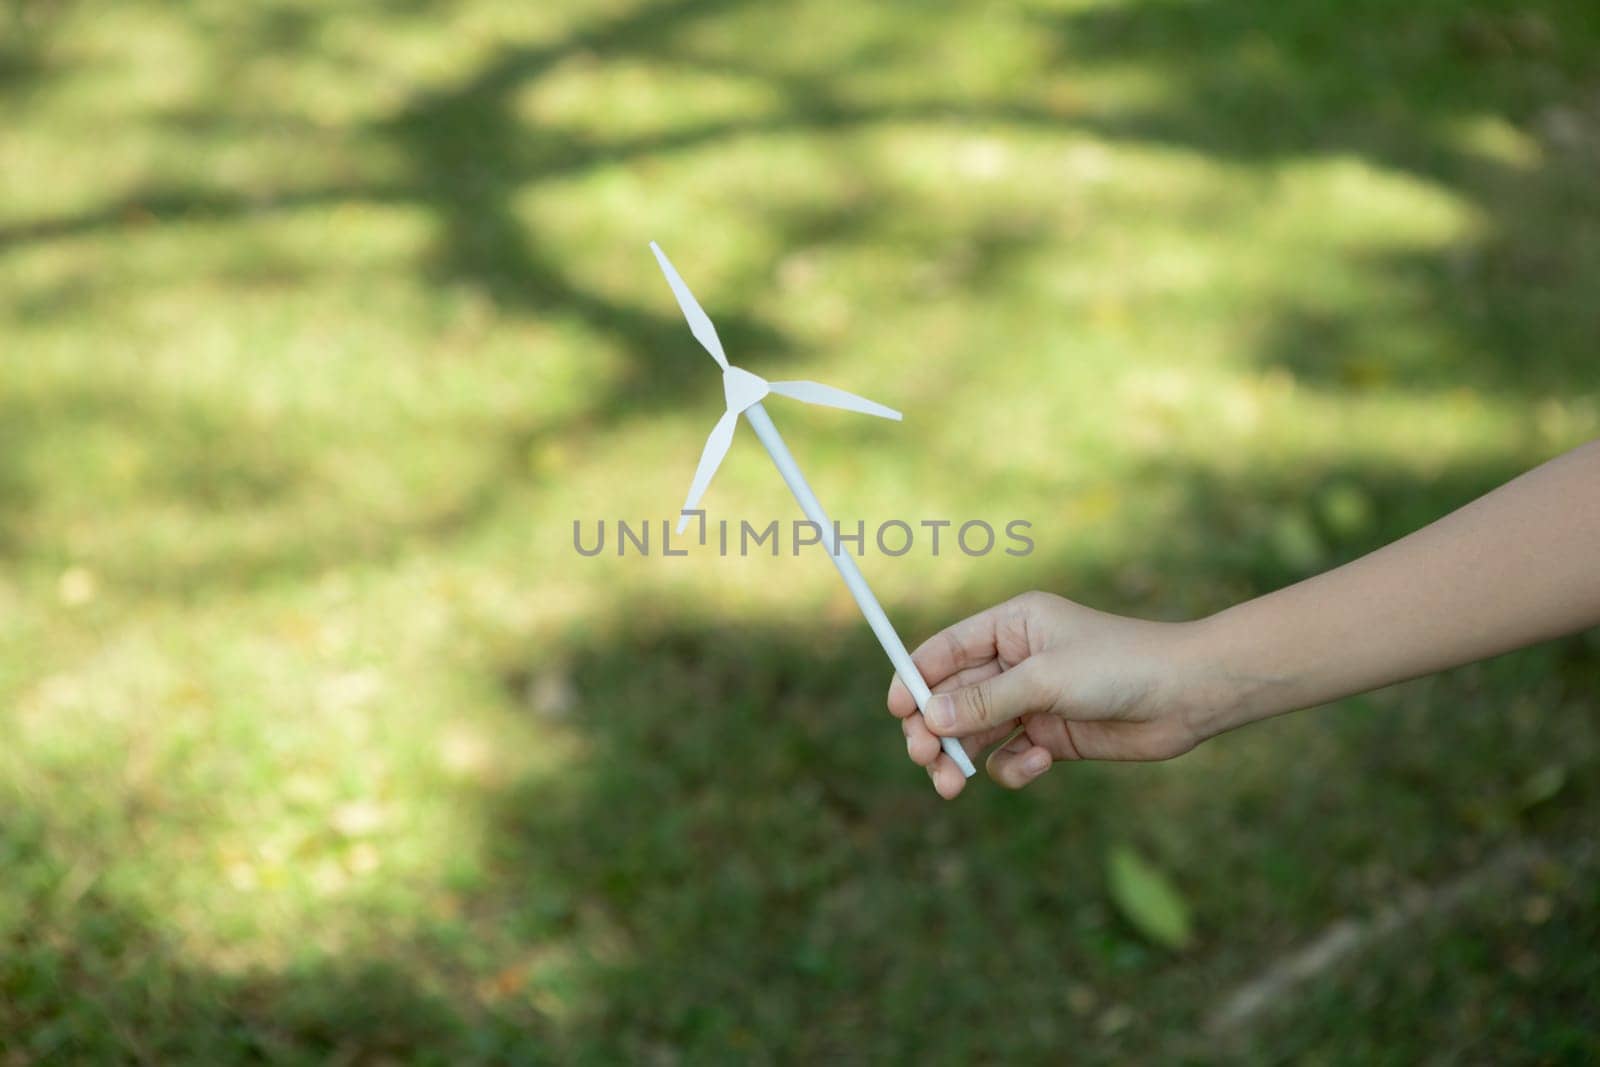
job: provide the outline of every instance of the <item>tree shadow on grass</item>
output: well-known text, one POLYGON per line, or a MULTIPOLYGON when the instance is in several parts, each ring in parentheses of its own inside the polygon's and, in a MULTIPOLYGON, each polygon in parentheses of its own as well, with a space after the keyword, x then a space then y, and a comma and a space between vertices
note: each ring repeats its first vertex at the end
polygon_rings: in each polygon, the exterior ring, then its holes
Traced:
POLYGON ((1081 123, 1113 139, 1184 146, 1216 159, 1240 161, 1266 177, 1282 165, 1310 160, 1357 159, 1376 169, 1413 176, 1460 199, 1481 217, 1474 236, 1434 253, 1357 254, 1356 266, 1397 298, 1344 315, 1288 302, 1274 308, 1257 359, 1336 392, 1387 387, 1473 387, 1522 398, 1592 393, 1599 312, 1590 295, 1600 281, 1600 202, 1592 179, 1600 165, 1600 24, 1592 5, 1552 0, 1515 6, 1458 4, 1256 5, 1237 0, 1165 1, 1045 17, 1056 38, 1060 63, 1131 64, 1158 72, 1166 86, 1159 102, 1081 123))
MULTIPOLYGON (((501 47, 465 80, 415 93, 390 117, 350 132, 356 140, 397 149, 403 166, 384 176, 249 192, 201 184, 138 189, 78 215, 16 221, 0 231, 0 245, 19 250, 40 242, 188 219, 229 220, 348 202, 420 206, 439 224, 426 270, 441 283, 473 286, 507 314, 577 322, 624 353, 624 368, 594 402, 565 420, 520 422, 503 429, 501 487, 481 492, 475 514, 493 514, 495 496, 530 477, 522 458, 541 442, 679 408, 704 393, 708 368, 670 305, 618 299, 579 279, 515 204, 565 178, 715 147, 747 136, 802 133, 829 138, 874 123, 923 120, 1100 135, 1117 141, 1176 144, 1262 172, 1293 161, 1350 157, 1430 182, 1469 203, 1484 217, 1483 237, 1436 254, 1370 254, 1356 266, 1402 298, 1382 310, 1330 311, 1285 297, 1268 310, 1256 358, 1331 391, 1472 386, 1520 397, 1568 396, 1593 389, 1594 285, 1600 281, 1600 202, 1589 183, 1600 120, 1584 102, 1585 79, 1595 79, 1600 32, 1582 5, 1536 4, 1509 14, 1438 5, 1396 13, 1379 4, 1358 12, 1309 4, 1278 5, 1265 12, 1236 0, 1154 4, 1036 17, 1040 34, 1054 39, 1058 64, 1093 70, 1133 66, 1157 74, 1166 89, 1154 102, 1098 112, 1041 102, 1027 94, 972 100, 935 85, 906 99, 877 102, 839 93, 832 80, 873 57, 846 52, 840 66, 802 72, 689 44, 685 34, 750 7, 744 0, 656 3, 594 18, 551 42, 501 47), (674 69, 736 76, 770 88, 780 105, 769 115, 709 120, 631 136, 527 120, 518 110, 518 97, 579 55, 610 63, 642 58, 674 69), (1509 162, 1473 149, 1465 123, 1496 118, 1535 148, 1533 161, 1509 162)), ((870 191, 838 209, 773 211, 780 243, 798 245, 868 238, 897 209, 870 191)), ((800 358, 786 332, 757 316, 718 307, 715 315, 728 347, 759 361, 800 358)), ((279 50, 316 47, 317 21, 305 12, 261 11, 260 32, 222 36, 279 50)), ((974 291, 1033 246, 1018 234, 978 235, 978 267, 961 280, 974 291)), ((460 533, 472 523, 451 519, 436 528, 460 533)))
MULTIPOLYGON (((523 1007, 502 1022, 471 1013, 460 990, 433 992, 395 960, 357 952, 347 964, 237 980, 195 968, 151 932, 156 924, 90 892, 8 955, 15 1040, 48 1054, 84 1033, 107 1035, 85 1054, 204 1059, 485 1059, 557 1049, 576 1058, 1041 1058, 1068 1046, 1102 1060, 1179 1051, 1213 990, 1372 895, 1459 865, 1501 833, 1578 833, 1594 790, 1581 780, 1532 817, 1513 798, 1539 767, 1592 752, 1593 675, 1593 646, 1572 641, 1330 713, 1265 725, 1165 767, 1065 766, 1025 797, 981 789, 954 807, 934 802, 880 709, 887 669, 859 627, 686 622, 681 606, 631 598, 628 626, 602 620, 560 649, 581 696, 571 725, 589 751, 559 777, 526 780, 484 797, 494 861, 474 903, 527 940, 577 946, 573 1017, 557 1024, 523 1007), (1171 871, 1193 900, 1204 932, 1194 954, 1173 959, 1141 942, 1112 912, 1101 885, 1104 848, 1133 839, 1171 871), (193 1046, 200 1022, 239 1038, 193 1046), (1533 693, 1533 715, 1503 706, 1510 692, 1533 693)), ((894 117, 984 119, 1169 144, 1262 166, 1302 156, 1353 155, 1456 189, 1488 218, 1481 333, 1449 321, 1456 267, 1436 256, 1372 261, 1424 295, 1411 318, 1462 342, 1461 366, 1394 365, 1388 381, 1490 385, 1522 398, 1588 387, 1586 221, 1593 197, 1566 198, 1568 166, 1504 171, 1459 155, 1443 132, 1452 120, 1499 107, 1525 133, 1540 108, 1570 99, 1570 82, 1490 82, 1456 95, 1453 64, 1400 69, 1462 21, 1452 9, 1268 12, 1236 3, 1145 6, 1125 16, 1073 16, 1060 25, 1064 59, 1145 65, 1174 83, 1172 99, 1144 114, 1078 117, 1024 101, 990 107, 941 98, 877 108, 828 101, 802 79, 794 111, 612 144, 523 126, 509 101, 571 51, 655 54, 683 21, 733 10, 720 3, 658 6, 602 21, 557 46, 508 49, 461 85, 420 95, 374 135, 405 149, 398 179, 284 191, 267 202, 212 189, 149 189, 80 217, 22 222, 5 235, 14 244, 104 231, 141 201, 218 218, 354 199, 424 204, 443 226, 431 267, 438 279, 479 285, 516 314, 571 316, 617 342, 637 368, 589 414, 603 424, 678 403, 705 381, 676 314, 612 299, 568 276, 512 209, 518 191, 555 176, 765 130, 834 131, 894 117), (1514 205, 1549 195, 1550 213, 1531 218, 1514 205)), ((1063 559, 1038 560, 1031 581, 1113 609, 1163 613, 1178 601, 1203 611, 1296 578, 1419 525, 1514 473, 1504 464, 1451 467, 1432 477, 1345 464, 1282 478, 1228 478, 1174 462, 1141 477, 1181 487, 1179 511, 1090 570, 1063 559)), ((1368 336, 1359 323, 1277 307, 1261 356, 1320 386, 1345 389, 1368 336)), ((732 346, 781 351, 784 335, 762 320, 717 314, 732 346)), ((895 613, 908 638, 927 633, 987 601, 895 613)), ((553 654, 539 646, 500 665, 510 695, 553 654)), ((1446 1003, 1406 1008, 1410 1033, 1458 1025, 1446 1003)), ((417 948, 419 966, 438 976, 461 963, 417 948)), ((1560 974, 1550 1004, 1573 1003, 1560 974)))
MULTIPOLYGON (((439 280, 476 286, 509 313, 573 319, 626 352, 629 371, 584 417, 606 422, 682 404, 696 380, 677 315, 607 295, 579 280, 513 206, 517 199, 565 177, 778 132, 832 135, 868 124, 921 119, 1091 133, 1122 141, 1177 144, 1266 171, 1283 162, 1348 156, 1426 180, 1468 201, 1486 220, 1483 239, 1438 256, 1379 257, 1363 268, 1416 295, 1407 316, 1436 335, 1432 350, 1464 353, 1462 362, 1409 366, 1377 327, 1325 323, 1309 353, 1301 344, 1316 310, 1282 306, 1283 328, 1263 344, 1262 359, 1286 363, 1306 380, 1339 388, 1373 371, 1402 384, 1472 384, 1538 396, 1570 390, 1591 362, 1600 207, 1587 180, 1600 156, 1600 107, 1590 98, 1599 79, 1600 31, 1586 5, 1548 1, 1505 13, 1446 4, 1397 11, 1371 3, 1358 11, 1295 2, 1263 10, 1239 0, 1150 4, 1037 17, 1040 33, 1055 37, 1058 63, 1091 71, 1132 66, 1156 73, 1166 87, 1157 102, 1096 112, 1047 105, 1029 98, 966 100, 937 86, 906 100, 866 104, 833 91, 829 77, 849 68, 805 74, 686 47, 680 35, 751 6, 744 0, 649 4, 595 19, 552 42, 503 48, 462 82, 418 93, 392 117, 355 133, 356 138, 397 147, 405 164, 397 177, 243 194, 207 186, 144 188, 82 215, 17 222, 0 233, 2 247, 117 227, 135 210, 164 219, 233 217, 350 201, 419 204, 441 224, 428 268, 439 280), (770 88, 782 103, 774 115, 716 120, 635 136, 615 137, 521 118, 514 101, 565 61, 581 54, 609 62, 646 58, 681 70, 734 73, 770 88), (1513 162, 1472 147, 1469 124, 1496 118, 1532 146, 1533 161, 1513 162)), ((731 349, 795 358, 785 333, 754 316, 722 309, 716 314, 731 349)), ((305 13, 264 12, 262 35, 314 41, 305 13)))
MULTIPOLYGON (((470 787, 487 826, 480 876, 456 890, 463 919, 446 928, 419 914, 412 930, 280 971, 230 976, 192 962, 160 935, 158 917, 132 912, 95 881, 85 888, 48 856, 49 838, 18 804, 3 833, 24 924, 11 926, 4 978, 8 1040, 29 1052, 191 1062, 418 1059, 457 1062, 887 1059, 1038 1059, 1068 1047, 1089 1063, 1212 1055, 1197 1026, 1221 994, 1346 914, 1470 868, 1509 839, 1584 840, 1592 806, 1600 648, 1579 638, 1315 713, 1255 726, 1164 765, 1065 764, 1023 795, 979 783, 956 805, 937 802, 881 707, 889 669, 861 625, 708 620, 676 603, 630 597, 614 617, 501 658, 505 709, 530 716, 529 737, 571 736, 574 758, 557 771, 470 787), (1143 941, 1106 897, 1103 861, 1114 843, 1131 843, 1170 874, 1195 912, 1199 940, 1177 955, 1143 941), (532 676, 563 671, 575 702, 555 719, 525 697, 532 676), (1528 809, 1526 783, 1554 762, 1570 784, 1528 809)), ((1141 477, 1178 483, 1174 513, 1089 566, 1046 551, 1029 565, 1028 581, 1106 609, 1137 612, 1187 598, 1208 609, 1354 555, 1466 500, 1511 473, 1501 466, 1457 465, 1430 475, 1334 464, 1270 477, 1163 468, 1141 477), (1329 486, 1365 493, 1364 507, 1323 512, 1316 504, 1329 486), (1313 540, 1280 539, 1274 523, 1303 511, 1313 540)), ((1581 940, 1540 935, 1547 966, 1511 992, 1524 1018, 1477 1017, 1466 1032, 1505 1045, 1540 1018, 1557 1034, 1582 986, 1581 940)), ((1464 1032, 1448 1002, 1411 997, 1398 1013, 1368 1004, 1354 1027, 1310 1017, 1317 1050, 1351 1048, 1404 1022, 1424 1042, 1464 1032)), ((890 607, 910 641, 1013 591, 976 589, 956 602, 890 607)), ((1498 956, 1476 957, 1467 959, 1438 980, 1473 997, 1503 976, 1498 956)), ((1316 1004, 1342 1005, 1372 988, 1362 969, 1318 978, 1316 1004)), ((1593 920, 1569 895, 1546 920, 1577 933, 1593 920)), ((1492 944, 1511 946, 1517 930, 1499 925, 1492 944)), ((817 554, 772 566, 827 566, 817 554)))
MULTIPOLYGON (((718 121, 634 137, 608 138, 583 129, 531 124, 516 113, 516 98, 574 55, 653 58, 692 69, 718 69, 718 60, 687 55, 674 44, 674 34, 748 5, 747 0, 701 0, 691 3, 659 3, 600 18, 548 44, 502 48, 462 82, 414 94, 391 117, 351 133, 357 140, 400 149, 400 175, 245 191, 201 182, 153 185, 113 197, 95 209, 0 225, 0 253, 21 251, 42 243, 145 231, 179 223, 244 220, 351 202, 422 206, 438 224, 438 235, 424 268, 435 281, 481 291, 505 314, 575 322, 624 353, 625 366, 592 405, 559 419, 513 418, 484 435, 493 460, 484 481, 442 512, 399 522, 355 515, 348 530, 314 529, 306 537, 254 545, 240 557, 133 576, 145 587, 182 590, 316 571, 352 558, 380 559, 418 541, 457 538, 494 513, 505 494, 536 479, 526 459, 546 442, 601 433, 618 422, 677 408, 715 391, 711 366, 670 304, 616 299, 580 281, 515 209, 516 200, 566 177, 723 143, 749 134, 782 131, 823 133, 894 118, 961 114, 941 101, 881 108, 848 106, 828 93, 825 79, 748 70, 783 91, 788 105, 777 118, 718 121)), ((311 473, 273 461, 269 472, 244 440, 234 449, 228 414, 207 415, 217 440, 173 468, 169 481, 195 475, 194 486, 176 486, 197 508, 221 496, 234 510, 259 505, 267 489, 281 496, 315 489, 311 473)), ((130 394, 121 405, 96 403, 97 415, 85 417, 80 398, 66 395, 20 404, 24 417, 10 427, 12 475, 28 450, 25 428, 76 423, 90 433, 106 421, 142 421, 158 443, 163 420, 141 410, 161 403, 130 394)), ((869 190, 840 209, 822 204, 773 212, 787 244, 857 239, 895 211, 891 202, 869 190)), ((725 345, 749 365, 779 359, 795 370, 800 356, 786 332, 755 315, 712 304, 725 345)), ((318 19, 304 11, 261 10, 255 31, 225 35, 271 52, 315 47, 318 19)), ((1026 234, 979 232, 962 280, 979 286, 1033 246, 1026 234)), ((98 287, 74 283, 19 302, 17 314, 33 321, 86 311, 98 287)), ((250 121, 180 107, 168 120, 188 128, 246 129, 250 121)), ((21 507, 21 476, 12 476, 12 499, 21 507)), ((16 519, 8 536, 15 546, 26 523, 16 519)))
POLYGON ((36 0, 11 0, 0 9, 0 88, 20 96, 31 86, 48 77, 53 70, 46 54, 47 31, 53 4, 36 0))

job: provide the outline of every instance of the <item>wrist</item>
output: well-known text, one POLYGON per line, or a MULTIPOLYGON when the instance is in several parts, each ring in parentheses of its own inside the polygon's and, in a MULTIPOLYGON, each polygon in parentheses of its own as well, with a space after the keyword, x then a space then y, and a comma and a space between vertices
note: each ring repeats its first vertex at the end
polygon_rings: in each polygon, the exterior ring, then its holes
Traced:
POLYGON ((1264 664, 1259 642, 1252 641, 1232 609, 1181 625, 1176 653, 1179 668, 1175 673, 1181 691, 1177 695, 1180 716, 1198 744, 1217 735, 1290 709, 1287 701, 1292 682, 1264 664))

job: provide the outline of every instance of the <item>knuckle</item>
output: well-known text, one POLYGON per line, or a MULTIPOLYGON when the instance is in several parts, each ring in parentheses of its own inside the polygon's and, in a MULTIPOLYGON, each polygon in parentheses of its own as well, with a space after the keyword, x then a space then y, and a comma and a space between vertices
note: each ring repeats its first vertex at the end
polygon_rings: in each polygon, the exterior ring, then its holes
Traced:
POLYGON ((993 705, 992 693, 987 685, 982 684, 969 687, 966 691, 968 709, 976 725, 981 726, 989 725, 992 721, 993 705))
POLYGON ((1040 590, 1030 590, 1012 598, 1010 605, 1017 613, 1024 614, 1036 611, 1044 606, 1051 598, 1050 594, 1040 590))
POLYGON ((963 647, 952 630, 947 629, 939 635, 945 646, 947 655, 952 665, 958 665, 962 662, 963 652, 963 647))

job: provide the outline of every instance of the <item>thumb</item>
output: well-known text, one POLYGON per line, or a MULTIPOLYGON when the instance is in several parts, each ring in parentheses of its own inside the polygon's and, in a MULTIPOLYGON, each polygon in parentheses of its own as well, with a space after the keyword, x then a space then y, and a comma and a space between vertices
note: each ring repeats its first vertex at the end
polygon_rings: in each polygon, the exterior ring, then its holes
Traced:
POLYGON ((1039 682, 1029 659, 1015 667, 976 684, 933 696, 927 706, 924 717, 929 728, 935 735, 964 737, 1018 718, 1031 712, 1048 710, 1055 700, 1039 682))

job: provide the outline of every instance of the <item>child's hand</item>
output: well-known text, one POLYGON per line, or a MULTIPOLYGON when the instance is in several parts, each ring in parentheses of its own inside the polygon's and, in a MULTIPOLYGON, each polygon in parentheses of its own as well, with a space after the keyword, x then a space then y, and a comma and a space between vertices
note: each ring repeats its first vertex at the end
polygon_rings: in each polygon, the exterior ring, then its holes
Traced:
POLYGON ((1147 622, 1102 613, 1046 593, 1031 591, 956 624, 926 641, 912 657, 935 694, 926 723, 899 677, 893 679, 888 696, 889 711, 901 720, 911 760, 927 768, 938 793, 949 800, 959 794, 966 783, 952 759, 940 751, 938 736, 958 736, 973 755, 1005 740, 987 759, 987 773, 1005 787, 1020 788, 1043 774, 1056 759, 1161 760, 1185 753, 1213 732, 1200 724, 1212 702, 1191 669, 1197 624, 1147 622))
POLYGON ((1168 759, 1233 726, 1352 695, 1600 624, 1600 440, 1558 457, 1430 526, 1349 564, 1193 623, 1152 623, 1108 615, 1041 592, 1027 593, 949 628, 926 642, 912 657, 936 695, 925 720, 898 679, 890 688, 889 709, 901 719, 911 759, 927 768, 941 796, 954 798, 965 785, 959 769, 939 747, 938 736, 960 737, 970 752, 1004 741, 988 760, 989 775, 1012 789, 1029 783, 1058 759, 1168 759))

